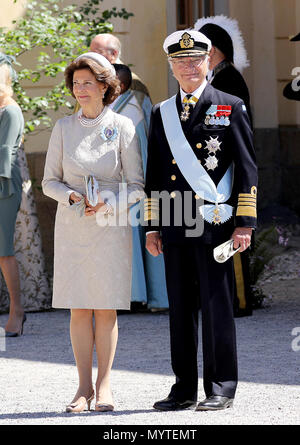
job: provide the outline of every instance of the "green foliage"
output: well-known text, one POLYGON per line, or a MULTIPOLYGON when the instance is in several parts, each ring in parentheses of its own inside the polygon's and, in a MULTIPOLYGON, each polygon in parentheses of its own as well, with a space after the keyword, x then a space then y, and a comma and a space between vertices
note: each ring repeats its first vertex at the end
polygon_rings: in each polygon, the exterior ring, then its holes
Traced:
MULTIPOLYGON (((80 54, 88 50, 90 42, 95 34, 113 32, 113 25, 108 21, 113 17, 118 17, 126 19, 133 15, 124 9, 118 10, 113 6, 110 10, 100 11, 100 3, 104 0, 87 0, 83 6, 72 5, 63 7, 62 0, 29 0, 24 16, 13 22, 15 29, 9 30, 0 27, 0 51, 15 57, 18 68, 18 79, 14 85, 16 99, 24 114, 26 124, 25 131, 27 133, 35 131, 39 128, 44 129, 51 126, 52 122, 48 112, 52 110, 57 111, 66 107, 71 110, 73 107, 69 100, 70 93, 66 88, 62 79, 62 74, 70 61, 80 54), (31 85, 47 79, 47 78, 57 78, 56 85, 48 90, 45 96, 33 96, 31 85), (33 68, 27 65, 28 59, 27 55, 34 50, 36 55, 33 68)), ((20 0, 10 0, 15 3, 20 0)))
POLYGON ((278 236, 274 225, 261 231, 255 239, 255 244, 250 254, 250 278, 251 284, 255 284, 268 263, 275 255, 274 249, 276 252, 279 246, 277 240, 278 236))
POLYGON ((271 225, 273 226, 261 230, 255 238, 254 248, 250 252, 250 284, 252 289, 253 301, 253 307, 258 308, 262 306, 265 296, 257 283, 263 272, 269 267, 268 264, 273 258, 281 254, 287 250, 287 244, 288 238, 282 236, 284 228, 280 226, 271 225))

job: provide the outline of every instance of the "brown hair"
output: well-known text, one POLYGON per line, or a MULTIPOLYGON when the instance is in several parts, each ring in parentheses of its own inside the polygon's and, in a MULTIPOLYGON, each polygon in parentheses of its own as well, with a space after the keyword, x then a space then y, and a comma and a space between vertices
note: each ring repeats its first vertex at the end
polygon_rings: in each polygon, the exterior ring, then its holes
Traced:
POLYGON ((77 61, 73 61, 66 69, 65 73, 65 77, 66 85, 70 91, 73 97, 75 98, 73 91, 73 76, 75 71, 82 69, 89 69, 95 77, 97 81, 103 83, 107 88, 104 96, 103 103, 105 105, 112 103, 119 95, 121 90, 120 86, 120 82, 117 77, 113 75, 109 69, 105 68, 100 65, 95 61, 86 57, 82 57, 77 61))

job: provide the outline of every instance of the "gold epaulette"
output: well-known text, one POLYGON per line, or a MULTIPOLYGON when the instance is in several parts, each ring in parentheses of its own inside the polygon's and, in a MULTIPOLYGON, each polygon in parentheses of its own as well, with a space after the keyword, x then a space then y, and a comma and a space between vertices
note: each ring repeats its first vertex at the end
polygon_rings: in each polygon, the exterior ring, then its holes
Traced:
POLYGON ((257 212, 256 208, 257 204, 257 189, 254 185, 251 189, 251 193, 240 193, 238 196, 238 204, 237 209, 236 216, 248 216, 252 217, 257 218, 257 212))
POLYGON ((145 221, 154 220, 158 221, 159 219, 159 203, 158 199, 146 198, 144 201, 144 219, 145 221))

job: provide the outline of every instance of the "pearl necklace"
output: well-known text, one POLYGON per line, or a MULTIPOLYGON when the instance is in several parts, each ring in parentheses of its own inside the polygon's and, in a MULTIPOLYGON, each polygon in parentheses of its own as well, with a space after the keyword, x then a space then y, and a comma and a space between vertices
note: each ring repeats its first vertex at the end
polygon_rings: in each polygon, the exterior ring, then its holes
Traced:
POLYGON ((101 113, 95 118, 93 119, 89 119, 83 116, 82 111, 82 109, 79 110, 78 115, 79 122, 85 127, 93 127, 99 124, 102 118, 106 111, 106 106, 105 106, 101 113))

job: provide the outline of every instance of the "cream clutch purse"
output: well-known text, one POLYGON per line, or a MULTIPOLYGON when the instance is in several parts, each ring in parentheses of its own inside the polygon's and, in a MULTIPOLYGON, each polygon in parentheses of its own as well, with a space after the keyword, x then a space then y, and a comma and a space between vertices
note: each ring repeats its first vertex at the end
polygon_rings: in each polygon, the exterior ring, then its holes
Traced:
POLYGON ((238 249, 234 249, 233 246, 234 242, 233 239, 231 239, 218 246, 213 250, 214 258, 217 262, 222 263, 226 262, 233 255, 240 250, 240 246, 238 249))
POLYGON ((84 177, 86 192, 86 196, 89 203, 92 207, 96 206, 98 202, 98 196, 99 186, 97 181, 94 176, 86 176, 84 177))

